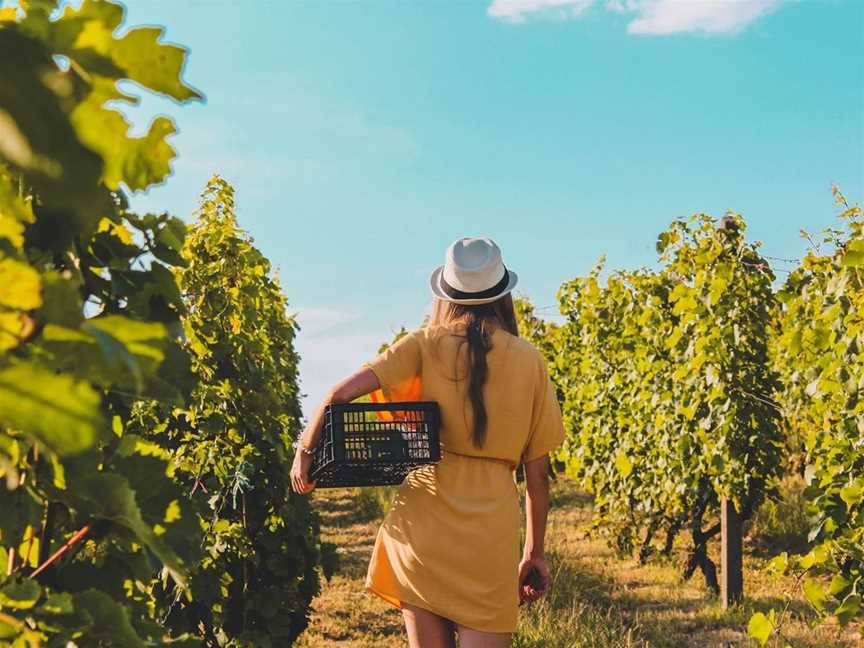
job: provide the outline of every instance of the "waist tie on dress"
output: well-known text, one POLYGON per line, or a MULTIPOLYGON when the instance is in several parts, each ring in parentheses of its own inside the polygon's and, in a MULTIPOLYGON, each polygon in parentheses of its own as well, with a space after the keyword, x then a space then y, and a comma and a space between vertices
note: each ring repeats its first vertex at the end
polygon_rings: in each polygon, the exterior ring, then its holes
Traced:
POLYGON ((442 457, 446 454, 478 460, 497 462, 508 466, 510 470, 515 471, 517 467, 512 461, 500 458, 465 454, 454 452, 443 448, 441 449, 442 457))

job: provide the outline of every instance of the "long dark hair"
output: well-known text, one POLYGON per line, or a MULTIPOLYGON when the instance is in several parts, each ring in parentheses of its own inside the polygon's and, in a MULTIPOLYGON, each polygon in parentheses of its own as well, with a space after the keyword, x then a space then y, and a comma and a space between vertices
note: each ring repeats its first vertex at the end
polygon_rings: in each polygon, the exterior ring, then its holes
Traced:
POLYGON ((469 370, 467 396, 471 403, 473 414, 473 442, 476 448, 482 447, 485 440, 487 424, 487 415, 483 395, 483 388, 488 376, 486 356, 491 348, 491 335, 496 328, 502 328, 518 338, 518 329, 512 297, 509 293, 494 301, 486 304, 472 305, 459 304, 435 298, 428 326, 459 323, 465 324, 465 335, 459 349, 467 342, 469 355, 469 370))

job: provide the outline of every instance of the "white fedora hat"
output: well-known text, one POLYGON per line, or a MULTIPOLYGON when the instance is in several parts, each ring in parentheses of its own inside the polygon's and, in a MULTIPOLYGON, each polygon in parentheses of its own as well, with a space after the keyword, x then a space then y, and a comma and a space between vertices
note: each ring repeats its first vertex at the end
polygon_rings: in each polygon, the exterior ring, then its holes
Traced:
POLYGON ((457 240, 448 247, 445 258, 445 264, 435 269, 430 278, 431 289, 434 295, 440 299, 460 304, 473 305, 492 302, 513 290, 517 283, 518 278, 516 274, 504 266, 500 249, 489 237, 466 237, 457 240))

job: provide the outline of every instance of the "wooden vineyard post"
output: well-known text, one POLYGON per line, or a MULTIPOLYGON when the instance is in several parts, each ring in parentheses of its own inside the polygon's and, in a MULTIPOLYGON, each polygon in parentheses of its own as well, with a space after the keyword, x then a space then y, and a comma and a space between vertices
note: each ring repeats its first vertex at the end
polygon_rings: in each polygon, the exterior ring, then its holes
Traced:
POLYGON ((743 548, 741 516, 736 510, 732 501, 724 497, 721 501, 721 591, 722 605, 724 609, 729 607, 740 601, 743 595, 743 569, 742 560, 743 548))

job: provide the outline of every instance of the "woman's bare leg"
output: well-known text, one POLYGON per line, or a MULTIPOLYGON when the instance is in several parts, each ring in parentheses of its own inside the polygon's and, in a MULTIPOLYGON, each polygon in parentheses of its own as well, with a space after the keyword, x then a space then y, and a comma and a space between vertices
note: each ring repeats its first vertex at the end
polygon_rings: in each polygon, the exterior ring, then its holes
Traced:
POLYGON ((483 632, 459 625, 457 625, 460 648, 510 648, 512 643, 512 637, 511 633, 497 633, 483 632))
POLYGON ((451 621, 422 608, 403 602, 402 611, 410 648, 455 648, 455 627, 451 621))

